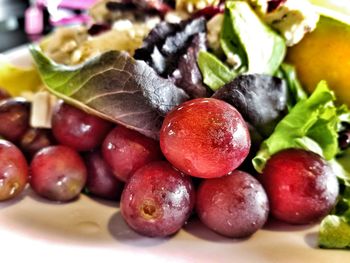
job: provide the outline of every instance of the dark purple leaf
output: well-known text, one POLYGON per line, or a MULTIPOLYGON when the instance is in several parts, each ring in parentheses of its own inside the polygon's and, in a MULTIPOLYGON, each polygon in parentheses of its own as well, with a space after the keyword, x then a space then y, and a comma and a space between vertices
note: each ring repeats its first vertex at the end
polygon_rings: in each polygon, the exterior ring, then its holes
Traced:
POLYGON ((107 2, 106 6, 108 10, 113 11, 122 11, 135 10, 143 12, 150 12, 154 11, 158 13, 163 16, 164 15, 173 8, 164 1, 160 0, 122 0, 120 1, 111 1, 107 2))
POLYGON ((179 24, 174 24, 163 21, 163 22, 158 23, 154 29, 152 29, 148 36, 144 39, 142 47, 136 50, 135 53, 134 58, 141 60, 148 61, 151 59, 152 52, 153 52, 155 47, 157 47, 159 53, 159 49, 164 43, 166 38, 173 34, 177 31, 181 29, 179 24))
POLYGON ((162 76, 167 77, 171 75, 177 67, 179 57, 184 54, 191 43, 194 35, 201 33, 206 31, 206 20, 203 17, 186 21, 179 24, 171 24, 164 22, 160 23, 153 29, 145 40, 143 45, 140 49, 136 50, 134 57, 139 60, 144 60, 162 76))
POLYGON ((195 35, 199 33, 207 31, 206 30, 206 23, 205 18, 202 17, 188 21, 185 22, 182 26, 182 30, 176 33, 175 35, 167 37, 163 46, 162 47, 162 53, 168 56, 176 54, 180 51, 182 51, 188 44, 190 39, 195 35))
POLYGON ((190 45, 187 50, 184 54, 180 56, 178 65, 177 66, 178 68, 174 71, 172 75, 172 79, 174 79, 176 85, 181 88, 184 89, 191 98, 207 97, 210 96, 208 89, 204 86, 202 76, 199 68, 197 62, 198 55, 199 51, 206 51, 206 33, 200 33, 195 35, 190 45))
POLYGON ((257 131, 260 134, 264 136, 269 136, 278 122, 287 112, 288 90, 285 81, 279 78, 266 75, 254 74, 250 74, 248 75, 241 75, 237 77, 232 81, 226 84, 217 91, 216 91, 212 97, 223 100, 236 107, 246 121, 250 123, 257 131))
POLYGON ((118 2, 112 1, 110 1, 106 3, 106 8, 110 11, 127 11, 132 10, 137 8, 131 0, 123 0, 118 2))

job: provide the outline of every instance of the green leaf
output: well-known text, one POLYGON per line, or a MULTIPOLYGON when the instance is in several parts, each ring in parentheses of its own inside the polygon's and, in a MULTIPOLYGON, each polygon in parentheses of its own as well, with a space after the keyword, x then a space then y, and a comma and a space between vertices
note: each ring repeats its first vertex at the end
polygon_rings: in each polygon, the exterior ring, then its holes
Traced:
POLYGON ((271 75, 275 73, 284 59, 286 52, 286 47, 284 39, 262 22, 246 1, 230 1, 226 3, 225 16, 220 40, 222 48, 227 56, 231 53, 239 56, 243 64, 242 66, 246 66, 249 73, 271 74, 271 75))
POLYGON ((281 76, 279 76, 287 81, 287 83, 290 95, 288 104, 290 109, 298 102, 307 98, 307 94, 306 93, 303 89, 297 77, 297 75, 294 66, 284 63, 282 63, 280 69, 281 76))
POLYGON ((198 56, 198 64, 202 74, 204 83, 208 86, 214 91, 215 91, 227 83, 234 79, 238 74, 232 71, 215 56, 209 53, 210 52, 201 51, 198 56))
POLYGON ((248 59, 245 51, 243 46, 241 44, 240 40, 237 35, 234 31, 234 27, 232 25, 233 22, 231 18, 231 12, 229 8, 226 8, 225 11, 222 27, 220 34, 220 44, 222 49, 227 57, 234 54, 238 55, 240 59, 242 64, 241 66, 247 66, 248 64, 248 59))
POLYGON ((162 116, 189 98, 183 90, 178 88, 171 82, 158 76, 155 71, 142 61, 137 61, 124 52, 112 51, 101 54, 83 64, 76 66, 68 66, 56 64, 45 56, 38 48, 32 46, 30 50, 41 76, 49 91, 67 102, 76 106, 81 109, 105 119, 118 123, 152 138, 157 138, 162 122, 162 116))
POLYGON ((274 154, 284 149, 293 148, 300 148, 316 152, 328 160, 334 158, 338 151, 338 137, 337 133, 340 121, 338 108, 332 103, 335 99, 333 92, 328 89, 326 82, 321 81, 313 93, 308 99, 304 99, 298 102, 295 106, 277 125, 274 131, 270 137, 262 143, 261 147, 257 155, 253 159, 253 164, 256 170, 261 173, 267 160, 274 154))
POLYGON ((319 242, 320 247, 327 248, 350 248, 350 226, 348 221, 344 217, 340 217, 335 215, 327 215, 322 221, 320 227, 319 238, 318 242, 319 242))

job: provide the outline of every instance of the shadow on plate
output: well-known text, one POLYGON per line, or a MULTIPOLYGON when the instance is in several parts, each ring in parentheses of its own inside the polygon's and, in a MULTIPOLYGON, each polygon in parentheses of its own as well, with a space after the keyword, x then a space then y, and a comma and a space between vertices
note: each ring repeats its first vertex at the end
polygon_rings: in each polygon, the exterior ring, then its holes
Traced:
POLYGON ((304 239, 307 245, 312 248, 318 248, 318 233, 316 232, 310 232, 305 235, 304 239))
POLYGON ((170 237, 168 238, 151 238, 139 235, 131 229, 128 226, 123 219, 119 210, 111 217, 108 223, 108 229, 113 238, 122 243, 135 247, 150 247, 157 246, 169 241, 170 237))
POLYGON ((37 194, 33 191, 29 189, 27 189, 22 198, 22 199, 26 196, 37 202, 43 203, 45 204, 61 206, 68 205, 75 202, 79 202, 79 199, 83 196, 87 198, 91 201, 99 204, 104 206, 111 207, 117 209, 119 208, 119 201, 107 200, 93 196, 87 195, 83 193, 82 192, 79 196, 72 200, 67 202, 57 202, 46 199, 37 194))
POLYGON ((263 229, 268 231, 287 232, 300 231, 309 229, 315 226, 315 224, 299 225, 294 225, 288 224, 273 218, 269 218, 267 222, 264 226, 263 229))
POLYGON ((16 197, 12 199, 5 201, 0 202, 0 210, 4 209, 8 207, 13 206, 19 203, 26 197, 28 191, 27 189, 25 190, 16 197))
POLYGON ((194 217, 191 217, 187 223, 182 229, 183 230, 192 235, 200 239, 212 242, 221 243, 237 243, 244 242, 249 239, 249 237, 247 238, 235 239, 227 237, 222 236, 216 233, 205 226, 197 217, 193 216, 194 217))
POLYGON ((119 201, 117 200, 108 200, 97 197, 84 194, 84 195, 92 201, 104 206, 110 207, 112 208, 119 209, 120 205, 119 201))
POLYGON ((105 244, 110 244, 114 242, 107 229, 107 224, 109 217, 119 208, 119 203, 115 202, 92 198, 82 195, 76 199, 65 203, 53 202, 39 196, 30 189, 26 189, 21 196, 11 201, 0 204, 0 209, 6 208, 0 216, 3 225, 9 227, 15 231, 34 238, 44 239, 50 241, 71 244, 87 245, 92 244, 100 245, 105 244))

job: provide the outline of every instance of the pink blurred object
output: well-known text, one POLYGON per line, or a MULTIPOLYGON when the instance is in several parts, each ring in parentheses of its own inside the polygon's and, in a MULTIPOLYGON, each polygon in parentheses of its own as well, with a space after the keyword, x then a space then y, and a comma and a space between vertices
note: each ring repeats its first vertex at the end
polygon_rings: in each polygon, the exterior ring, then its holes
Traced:
POLYGON ((38 35, 44 32, 44 10, 47 10, 50 16, 49 21, 51 26, 62 26, 76 24, 87 24, 91 22, 91 18, 88 16, 86 11, 94 5, 98 0, 32 0, 32 6, 27 9, 25 15, 25 30, 28 35, 38 35), (80 10, 79 14, 75 13, 76 10, 80 10))
POLYGON ((30 35, 37 35, 42 33, 44 29, 44 21, 43 12, 42 8, 37 5, 34 5, 30 7, 25 11, 25 32, 30 35))
POLYGON ((37 2, 39 5, 48 6, 52 3, 49 2, 55 2, 56 5, 57 3, 57 7, 62 8, 80 10, 86 10, 88 9, 98 1, 99 0, 63 0, 59 1, 55 0, 56 1, 48 0, 38 0, 37 2))

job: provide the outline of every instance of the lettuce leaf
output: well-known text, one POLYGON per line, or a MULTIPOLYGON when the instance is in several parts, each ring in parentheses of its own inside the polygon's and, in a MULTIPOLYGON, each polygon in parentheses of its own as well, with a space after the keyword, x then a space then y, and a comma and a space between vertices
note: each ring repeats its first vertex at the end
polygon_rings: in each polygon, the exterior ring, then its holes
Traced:
POLYGON ((320 227, 319 239, 319 243, 320 247, 327 248, 350 248, 350 229, 349 218, 341 216, 333 215, 327 215, 322 221, 320 227))
POLYGON ((49 91, 65 101, 102 118, 118 123, 135 130, 147 136, 157 139, 163 118, 168 112, 181 103, 189 99, 189 96, 181 89, 174 85, 171 81, 161 78, 152 68, 142 61, 136 61, 125 52, 113 51, 104 53, 80 65, 72 67, 57 64, 50 60, 36 48, 32 45, 31 52, 42 78, 49 91))
POLYGON ((214 92, 221 87, 232 80, 238 75, 245 72, 259 74, 264 74, 273 75, 279 68, 286 54, 286 46, 283 38, 262 22, 252 9, 247 2, 241 1, 228 1, 226 6, 223 24, 220 35, 220 45, 227 58, 238 56, 239 58, 238 66, 232 70, 216 57, 208 52, 202 52, 198 58, 198 63, 204 79, 204 83, 210 87, 214 92))
POLYGON ((221 87, 232 80, 237 76, 237 73, 231 70, 214 55, 208 52, 204 51, 200 51, 198 57, 198 64, 202 74, 203 78, 203 82, 208 86, 214 91, 218 90, 221 87))
POLYGON ((277 71, 285 57, 286 51, 286 47, 284 39, 261 21, 246 1, 230 1, 226 3, 226 7, 223 26, 220 39, 221 46, 227 57, 231 54, 235 54, 239 56, 242 62, 242 66, 246 66, 248 73, 268 74, 272 75, 277 71))
POLYGON ((330 215, 326 216, 322 221, 320 225, 319 235, 318 242, 320 247, 325 248, 350 248, 350 149, 348 149, 335 159, 330 162, 332 165, 334 170, 338 176, 338 180, 340 184, 340 190, 339 199, 335 208, 330 215))
POLYGON ((307 94, 306 93, 303 89, 297 77, 297 74, 295 69, 294 66, 290 65, 291 64, 282 63, 279 71, 281 75, 280 77, 286 80, 290 94, 288 104, 290 110, 297 102, 298 102, 307 98, 307 94))
POLYGON ((257 155, 253 159, 253 164, 256 170, 261 173, 268 159, 274 154, 284 149, 291 148, 300 148, 312 151, 318 153, 326 159, 331 160, 338 152, 338 137, 337 133, 341 120, 341 116, 348 110, 343 107, 337 108, 334 103, 335 97, 333 93, 328 87, 325 81, 321 81, 315 90, 309 98, 301 100, 291 109, 290 113, 283 118, 277 125, 274 131, 270 137, 262 143, 261 147, 257 155))

